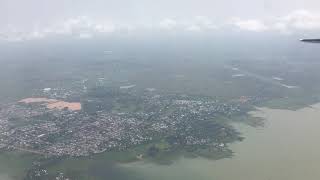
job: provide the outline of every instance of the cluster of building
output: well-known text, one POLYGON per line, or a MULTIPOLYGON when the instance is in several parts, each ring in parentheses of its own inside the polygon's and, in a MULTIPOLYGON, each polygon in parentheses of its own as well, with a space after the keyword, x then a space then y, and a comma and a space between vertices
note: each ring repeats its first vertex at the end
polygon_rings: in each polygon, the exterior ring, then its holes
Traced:
POLYGON ((50 109, 38 103, 25 104, 23 103, 18 103, 3 105, 0 111, 0 148, 7 148, 23 150, 35 153, 58 156, 85 156, 96 153, 112 150, 123 150, 141 144, 147 143, 157 139, 166 139, 171 145, 192 146, 196 145, 207 146, 217 146, 222 147, 232 139, 238 136, 232 128, 213 119, 222 115, 228 116, 241 111, 240 106, 236 104, 221 103, 214 100, 193 100, 186 96, 174 95, 159 95, 150 93, 139 97, 144 108, 143 111, 131 112, 98 111, 94 114, 87 113, 85 109, 78 111, 73 111, 66 109, 50 109))

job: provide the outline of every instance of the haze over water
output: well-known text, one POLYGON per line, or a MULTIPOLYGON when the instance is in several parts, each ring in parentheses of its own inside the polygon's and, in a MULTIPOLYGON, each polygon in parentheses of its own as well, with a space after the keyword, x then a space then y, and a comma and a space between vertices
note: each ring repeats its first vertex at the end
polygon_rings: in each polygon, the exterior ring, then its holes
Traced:
POLYGON ((320 158, 319 154, 320 150, 320 145, 317 138, 320 137, 320 103, 311 107, 305 108, 295 111, 274 109, 262 108, 252 113, 252 115, 265 118, 266 127, 260 128, 254 128, 242 125, 238 125, 246 140, 231 145, 232 149, 235 153, 233 158, 214 161, 200 158, 190 159, 182 159, 169 166, 150 164, 140 162, 123 166, 142 174, 148 179, 158 180, 163 179, 179 179, 192 180, 196 179, 205 180, 209 179, 218 180, 277 180, 282 179, 299 180, 303 179, 316 180, 320 177, 320 168, 319 166, 320 158))

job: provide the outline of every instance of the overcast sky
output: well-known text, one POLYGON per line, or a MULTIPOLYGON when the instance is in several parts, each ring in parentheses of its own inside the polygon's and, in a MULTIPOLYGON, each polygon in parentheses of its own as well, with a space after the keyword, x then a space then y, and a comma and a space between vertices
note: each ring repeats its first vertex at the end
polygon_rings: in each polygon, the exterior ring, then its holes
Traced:
POLYGON ((313 31, 320 31, 320 0, 210 0, 73 0, 0 0, 0 36, 8 39, 31 38, 42 38, 50 34, 69 34, 76 35, 82 38, 89 38, 96 33, 104 33, 106 34, 121 30, 131 31, 154 30, 166 32, 169 31, 182 31, 214 33, 217 29, 231 29, 239 31, 247 31, 263 33, 269 32, 287 34, 293 34, 299 32, 307 33, 313 31))

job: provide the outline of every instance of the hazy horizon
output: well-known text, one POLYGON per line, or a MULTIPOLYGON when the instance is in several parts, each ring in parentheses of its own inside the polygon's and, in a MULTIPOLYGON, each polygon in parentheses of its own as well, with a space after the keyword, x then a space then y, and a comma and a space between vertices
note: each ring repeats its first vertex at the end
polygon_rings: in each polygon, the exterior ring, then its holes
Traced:
POLYGON ((111 37, 115 35, 126 36, 139 36, 146 34, 156 37, 163 35, 171 35, 184 34, 187 36, 197 36, 200 34, 212 35, 241 34, 249 34, 261 36, 269 35, 288 36, 298 39, 304 37, 313 37, 317 35, 320 29, 320 15, 318 12, 320 5, 319 1, 313 0, 299 0, 291 1, 287 0, 279 1, 267 1, 263 0, 253 1, 248 0, 237 2, 233 0, 223 1, 210 1, 206 0, 200 1, 191 0, 185 1, 150 1, 146 0, 132 1, 106 1, 96 0, 88 2, 82 0, 75 3, 71 1, 51 1, 41 2, 34 0, 30 1, 2 0, 0 3, 0 39, 7 41, 21 42, 26 40, 51 38, 57 36, 63 37, 68 36, 84 39, 90 39, 96 37, 111 37))

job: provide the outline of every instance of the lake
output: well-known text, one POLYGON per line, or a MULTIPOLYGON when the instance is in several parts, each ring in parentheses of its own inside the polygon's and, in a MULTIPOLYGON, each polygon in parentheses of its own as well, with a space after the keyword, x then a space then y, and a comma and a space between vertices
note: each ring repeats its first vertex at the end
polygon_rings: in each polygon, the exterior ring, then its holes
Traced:
POLYGON ((122 165, 123 167, 140 174, 146 179, 158 180, 162 179, 195 180, 193 179, 204 180, 230 180, 234 179, 241 180, 277 180, 282 179, 299 180, 303 179, 316 180, 320 179, 320 168, 319 164, 320 160, 320 144, 318 140, 320 136, 320 103, 309 107, 295 111, 263 108, 256 109, 258 110, 250 113, 254 116, 265 118, 265 126, 261 128, 255 128, 237 124, 236 125, 243 134, 246 140, 230 145, 231 149, 235 152, 234 157, 215 161, 199 158, 190 159, 186 158, 182 158, 171 165, 167 166, 141 162, 138 162, 122 165))

